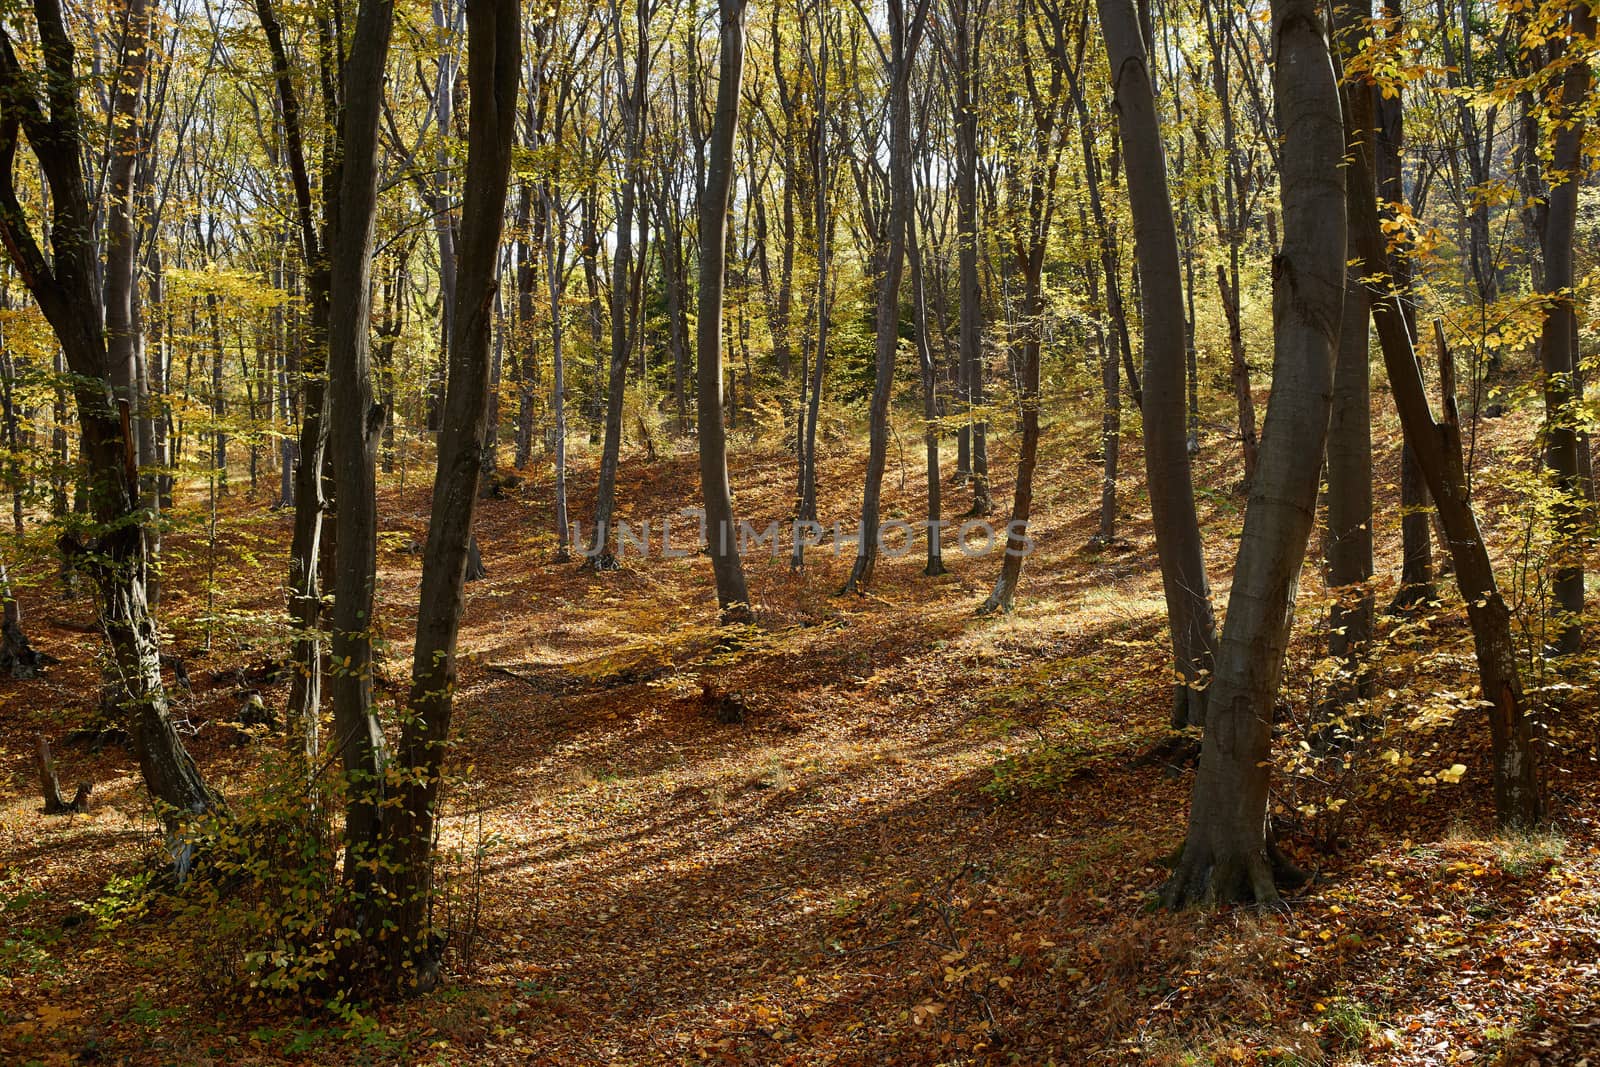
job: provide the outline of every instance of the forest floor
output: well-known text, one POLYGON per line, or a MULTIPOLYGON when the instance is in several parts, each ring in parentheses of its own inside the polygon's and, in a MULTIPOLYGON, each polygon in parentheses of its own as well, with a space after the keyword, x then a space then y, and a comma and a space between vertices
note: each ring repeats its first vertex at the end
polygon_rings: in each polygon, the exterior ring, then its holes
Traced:
MULTIPOLYGON (((1374 708, 1388 717, 1346 772, 1305 758, 1302 727, 1321 690, 1317 626, 1327 607, 1319 575, 1308 566, 1284 693, 1274 818, 1290 851, 1316 878, 1272 914, 1243 909, 1166 914, 1151 905, 1181 835, 1194 771, 1140 758, 1163 740, 1171 677, 1138 441, 1124 441, 1123 547, 1089 554, 1100 485, 1089 426, 1047 430, 1030 556, 1014 615, 974 617, 999 563, 947 550, 948 576, 924 579, 920 549, 880 563, 871 596, 834 597, 851 557, 816 548, 800 577, 780 558, 748 561, 758 628, 722 643, 705 558, 630 560, 614 574, 554 563, 549 472, 484 505, 477 531, 490 577, 470 586, 445 837, 451 945, 442 987, 424 996, 335 1013, 246 994, 248 945, 147 882, 162 853, 130 754, 64 739, 92 719, 98 686, 91 603, 38 587, 23 596, 32 640, 62 661, 31 682, 0 681, 0 1063, 811 1064, 1600 1063, 1600 793, 1594 689, 1548 684, 1550 832, 1511 839, 1491 833, 1486 726, 1472 706, 1471 643, 1453 590, 1428 617, 1383 623, 1374 708), (41 730, 54 742, 64 781, 95 783, 89 814, 41 816, 33 752, 41 730), (704 688, 743 696, 744 722, 724 725, 706 710, 704 688)), ((169 538, 163 621, 193 683, 175 698, 201 768, 242 809, 259 788, 275 736, 244 745, 228 722, 250 687, 281 709, 286 687, 253 680, 249 670, 276 654, 288 516, 238 484, 223 505, 214 561, 195 501, 169 538)), ((389 704, 403 693, 428 502, 425 474, 383 485, 379 624, 388 646, 378 685, 389 704)), ((1229 487, 1238 457, 1220 436, 1201 455, 1197 476, 1216 603, 1223 608, 1244 505, 1229 487)), ((651 463, 631 450, 621 467, 622 518, 660 520, 697 499, 696 460, 681 451, 651 463)), ((787 515, 792 464, 778 449, 743 444, 733 465, 739 510, 760 525, 787 515)), ((864 450, 852 437, 827 440, 820 512, 853 528, 864 450)), ((919 447, 890 452, 888 512, 916 518, 924 505, 919 447)), ((1486 425, 1485 466, 1518 465, 1530 424, 1518 415, 1486 425)), ((999 440, 991 460, 1001 517, 1009 506, 1013 453, 999 440)), ((572 515, 589 517, 593 457, 578 457, 572 515)), ((1396 522, 1378 528, 1380 575, 1397 569, 1396 522)), ((1394 447, 1381 446, 1379 499, 1392 514, 1394 447)), ((1495 528, 1510 546, 1519 508, 1508 498, 1495 528)), ((967 507, 966 490, 946 488, 947 515, 967 507)))

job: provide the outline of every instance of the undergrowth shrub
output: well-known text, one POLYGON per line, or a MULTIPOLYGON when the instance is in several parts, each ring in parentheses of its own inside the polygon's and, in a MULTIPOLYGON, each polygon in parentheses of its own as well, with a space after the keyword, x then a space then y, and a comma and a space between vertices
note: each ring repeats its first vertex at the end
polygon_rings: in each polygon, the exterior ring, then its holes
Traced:
MULTIPOLYGON (((203 972, 208 987, 224 1000, 266 1002, 298 1009, 321 1008, 351 1025, 368 990, 361 985, 362 960, 371 956, 350 919, 364 904, 353 887, 341 877, 345 804, 339 774, 327 774, 308 782, 296 760, 267 750, 259 786, 224 815, 209 816, 191 825, 189 834, 202 861, 174 898, 179 920, 193 931, 194 965, 203 972)), ((481 914, 484 872, 499 839, 484 834, 481 818, 476 833, 435 848, 432 901, 437 912, 435 933, 459 970, 473 966, 481 914)))

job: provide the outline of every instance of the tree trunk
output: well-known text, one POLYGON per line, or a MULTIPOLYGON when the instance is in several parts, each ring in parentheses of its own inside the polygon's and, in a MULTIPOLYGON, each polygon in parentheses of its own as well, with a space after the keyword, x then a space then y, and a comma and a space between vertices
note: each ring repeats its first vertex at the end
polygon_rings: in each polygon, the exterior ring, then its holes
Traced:
POLYGON ((1344 140, 1338 88, 1318 7, 1312 0, 1272 0, 1276 106, 1283 149, 1281 189, 1285 244, 1274 260, 1274 374, 1257 476, 1251 491, 1208 710, 1186 841, 1178 866, 1163 891, 1164 902, 1175 907, 1200 902, 1277 902, 1275 851, 1269 845, 1266 826, 1271 728, 1300 574, 1313 521, 1328 422, 1344 291, 1346 226, 1344 140))
MULTIPOLYGON (((1456 579, 1472 627, 1482 690, 1487 707, 1494 758, 1493 772, 1496 815, 1503 827, 1528 827, 1537 823, 1542 814, 1537 759, 1521 687, 1509 610, 1499 592, 1488 552, 1467 489, 1455 392, 1454 367, 1440 329, 1435 330, 1439 347, 1443 420, 1436 422, 1430 409, 1399 286, 1392 281, 1373 290, 1373 314, 1390 383, 1405 435, 1438 508, 1453 560, 1456 579)), ((1375 204, 1353 197, 1362 271, 1369 278, 1386 278, 1391 270, 1387 242, 1375 204)), ((1362 187, 1372 180, 1373 168, 1359 140, 1354 138, 1348 178, 1362 187)))
POLYGON ((1144 314, 1145 356, 1141 406, 1149 493, 1172 635, 1178 681, 1174 690, 1171 719, 1174 726, 1203 723, 1215 636, 1215 625, 1198 526, 1185 430, 1185 342, 1179 252, 1167 181, 1161 133, 1138 16, 1131 0, 1100 0, 1101 25, 1110 62, 1116 111, 1127 161, 1128 192, 1135 223, 1135 239, 1144 314))
POLYGON ((521 35, 517 0, 467 0, 469 109, 468 143, 456 304, 458 314, 449 343, 450 361, 427 547, 424 557, 411 691, 396 758, 404 771, 395 809, 385 826, 383 858, 394 867, 390 891, 392 928, 386 933, 388 978, 397 987, 430 986, 436 978, 438 940, 429 929, 433 839, 456 680, 456 651, 473 520, 483 468, 491 373, 490 345, 502 211, 508 188, 521 59, 521 35))
POLYGON ((955 121, 958 247, 958 323, 960 399, 969 415, 963 430, 968 447, 967 464, 958 465, 958 475, 970 476, 973 496, 969 516, 986 516, 995 509, 988 481, 986 422, 981 410, 984 404, 983 364, 981 351, 983 310, 979 268, 980 236, 978 200, 978 127, 979 63, 983 26, 983 1, 974 11, 974 0, 960 0, 954 11, 953 80, 955 84, 955 121))
MULTIPOLYGON (((19 67, 8 31, 0 30, 0 230, 7 252, 59 341, 74 382, 85 474, 85 502, 95 522, 94 542, 87 547, 67 541, 78 563, 94 575, 100 598, 100 623, 107 636, 117 700, 147 787, 158 802, 179 876, 187 873, 193 849, 180 835, 181 823, 188 816, 222 810, 222 800, 206 786, 175 729, 161 681, 157 629, 146 600, 147 550, 131 405, 113 391, 114 373, 102 326, 104 300, 98 251, 93 242, 93 214, 83 171, 81 118, 73 46, 56 0, 39 0, 34 4, 46 85, 19 67), (24 132, 51 189, 50 259, 46 260, 15 191, 15 171, 20 132, 24 132), (34 94, 48 91, 48 112, 34 94)), ((108 262, 132 266, 134 258, 108 248, 108 262)), ((139 97, 137 90, 117 98, 124 107, 139 97)), ((122 111, 113 123, 134 123, 135 115, 122 111)), ((134 81, 128 71, 119 66, 117 80, 134 81)))
POLYGON ((735 140, 744 63, 744 0, 718 0, 720 55, 715 113, 708 149, 707 179, 701 197, 700 226, 700 268, 697 331, 697 401, 700 469, 708 546, 714 573, 719 606, 724 622, 749 622, 751 610, 739 553, 738 536, 727 472, 725 431, 722 417, 723 383, 722 334, 726 232, 732 184, 735 140))
MULTIPOLYGON (((1586 125, 1580 111, 1589 93, 1590 72, 1588 63, 1579 60, 1565 69, 1559 106, 1548 120, 1554 128, 1543 236, 1544 267, 1542 292, 1546 300, 1540 342, 1545 402, 1544 463, 1560 495, 1556 519, 1555 570, 1552 589, 1556 636, 1552 650, 1567 656, 1581 649, 1584 598, 1585 503, 1579 460, 1578 366, 1575 359, 1577 324, 1575 302, 1574 235, 1583 170, 1582 145, 1586 125)), ((1557 39, 1556 48, 1563 52, 1580 44, 1586 47, 1595 34, 1595 16, 1588 2, 1578 2, 1569 16, 1570 42, 1557 39)))
MULTIPOLYGON (((1341 673, 1331 684, 1322 712, 1330 720, 1346 705, 1368 697, 1371 680, 1363 661, 1373 625, 1372 456, 1370 402, 1369 299, 1358 264, 1346 267, 1344 302, 1327 447, 1325 510, 1325 578, 1335 600, 1328 617, 1328 655, 1341 662, 1341 673)), ((1343 0, 1334 8, 1335 42, 1344 61, 1353 55, 1370 16, 1370 0, 1343 0)), ((1346 88, 1351 130, 1371 152, 1375 116, 1372 87, 1360 83, 1346 88)), ((1347 180, 1347 199, 1375 200, 1376 190, 1347 180)), ((1355 248, 1359 239, 1353 228, 1360 208, 1347 206, 1347 248, 1355 248)), ((1339 730, 1337 724, 1328 723, 1329 742, 1339 730)))
MULTIPOLYGON (((1407 610, 1435 597, 1430 526, 1428 490, 1408 436, 1401 446, 1401 488, 1402 567, 1399 591, 1389 607, 1390 612, 1407 610)), ((1391 96, 1380 93, 1376 103, 1375 179, 1379 197, 1392 220, 1406 208, 1403 160, 1404 143, 1404 99, 1402 90, 1391 96)), ((1400 297, 1404 326, 1414 346, 1418 334, 1412 294, 1412 269, 1403 238, 1389 258, 1385 274, 1392 278, 1400 297)), ((1402 11, 1394 0, 1386 0, 1383 13, 1391 25, 1389 35, 1405 34, 1402 11)))
POLYGON ((371 269, 377 181, 378 121, 394 14, 392 0, 363 0, 344 70, 340 138, 342 161, 337 205, 338 221, 330 247, 330 306, 339 312, 330 317, 328 347, 331 451, 337 496, 334 595, 330 648, 336 666, 329 687, 347 794, 344 877, 356 888, 360 930, 374 913, 374 903, 362 899, 379 874, 379 828, 388 811, 384 804, 385 741, 372 705, 372 663, 377 534, 376 493, 376 449, 385 412, 373 402, 370 361, 371 269))
POLYGON ((892 0, 888 7, 890 140, 889 153, 889 209, 886 240, 886 257, 878 283, 875 331, 874 381, 869 414, 869 451, 858 533, 857 554, 849 577, 840 592, 864 592, 871 583, 879 550, 882 478, 886 463, 889 432, 889 403, 892 395, 898 340, 899 304, 912 192, 910 87, 911 67, 930 0, 917 0, 909 22, 905 0, 892 0))

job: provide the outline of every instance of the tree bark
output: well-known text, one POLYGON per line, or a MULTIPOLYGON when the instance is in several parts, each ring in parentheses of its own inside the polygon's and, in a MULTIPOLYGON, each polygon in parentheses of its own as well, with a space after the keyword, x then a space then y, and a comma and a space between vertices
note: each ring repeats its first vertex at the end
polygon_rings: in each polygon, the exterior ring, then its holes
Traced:
POLYGON ((914 0, 914 10, 908 12, 905 0, 891 0, 888 7, 890 143, 889 150, 889 208, 883 268, 878 283, 875 329, 874 383, 869 412, 869 451, 860 518, 857 552, 849 577, 840 592, 864 592, 871 583, 879 550, 882 478, 886 463, 889 432, 889 404, 892 394, 898 343, 900 287, 904 269, 907 225, 911 204, 910 71, 925 21, 930 0, 914 0))
POLYGON ((1167 180, 1160 126, 1138 16, 1131 0, 1099 0, 1101 26, 1109 58, 1117 117, 1126 155, 1128 194, 1134 218, 1145 340, 1145 350, 1141 405, 1149 493, 1173 642, 1177 679, 1170 718, 1174 727, 1205 722, 1206 690, 1212 668, 1215 626, 1196 511, 1185 429, 1185 341, 1179 251, 1167 180))
POLYGON ((699 459, 707 538, 723 622, 747 622, 752 615, 739 553, 738 535, 727 471, 725 427, 723 421, 723 366, 722 339, 726 230, 732 187, 735 137, 744 64, 744 0, 718 0, 720 53, 716 104, 708 151, 707 178, 700 202, 700 265, 697 333, 697 420, 699 435, 699 459))
POLYGON ((373 400, 370 361, 371 270, 377 184, 378 123, 394 13, 392 0, 362 0, 350 49, 344 63, 340 138, 342 162, 338 195, 338 222, 330 247, 330 306, 339 312, 330 317, 328 344, 330 439, 337 497, 334 596, 331 626, 332 677, 329 688, 347 795, 344 877, 356 890, 361 928, 376 911, 376 901, 361 900, 379 874, 379 828, 388 810, 384 805, 385 739, 372 705, 372 663, 377 535, 376 492, 376 449, 385 413, 373 400))
POLYGON ((491 373, 490 345, 503 210, 508 188, 521 61, 521 37, 518 0, 467 0, 468 142, 456 299, 457 316, 449 343, 450 360, 429 531, 424 558, 411 689, 396 758, 402 771, 396 806, 385 825, 383 858, 393 871, 388 898, 393 904, 386 957, 390 982, 401 988, 430 986, 436 978, 438 940, 429 928, 433 840, 456 681, 456 653, 473 519, 484 462, 482 443, 487 424, 491 373))
MULTIPOLYGON (((1504 827, 1529 827, 1542 817, 1537 758, 1521 687, 1509 608, 1499 592, 1491 561, 1467 489, 1456 399, 1454 365, 1438 329, 1443 420, 1436 421, 1430 408, 1403 301, 1404 290, 1392 275, 1386 240, 1375 203, 1353 197, 1363 276, 1388 280, 1373 291, 1373 316, 1402 428, 1437 506, 1453 559, 1456 581, 1468 612, 1491 733, 1496 817, 1504 827)), ((1348 179, 1364 188, 1373 178, 1374 169, 1359 139, 1353 138, 1348 179)))
POLYGON ((1278 901, 1275 873, 1286 868, 1269 845, 1266 822, 1272 723, 1300 574, 1313 521, 1330 407, 1345 280, 1346 217, 1343 131, 1338 87, 1315 0, 1272 0, 1277 124, 1283 144, 1281 190, 1284 243, 1274 262, 1274 374, 1257 476, 1251 491, 1217 664, 1186 838, 1179 864, 1162 892, 1165 903, 1177 907, 1199 902, 1278 901))
MULTIPOLYGON (((1341 662, 1341 673, 1332 683, 1323 708, 1323 718, 1332 719, 1344 706, 1368 696, 1371 681, 1363 660, 1372 629, 1373 514, 1369 331, 1370 306, 1360 267, 1353 264, 1346 267, 1344 305, 1334 377, 1334 391, 1327 445, 1325 509, 1325 578, 1335 600, 1328 617, 1328 655, 1341 662)), ((1334 7, 1335 40, 1342 62, 1353 56, 1370 17, 1370 0, 1343 0, 1334 7)), ((1361 140, 1367 152, 1372 150, 1375 116, 1373 88, 1363 82, 1345 88, 1351 135, 1361 140)), ((1376 199, 1376 190, 1347 179, 1347 200, 1376 199)), ((1354 226, 1360 207, 1347 206, 1347 249, 1356 247, 1358 239, 1354 226)))
MULTIPOLYGON (((140 506, 140 490, 131 405, 114 393, 114 373, 102 326, 104 295, 82 157, 81 115, 74 47, 57 0, 37 0, 33 5, 44 68, 42 80, 21 68, 8 31, 0 33, 0 240, 57 338, 73 375, 85 472, 86 503, 96 525, 93 543, 86 547, 69 541, 72 552, 97 581, 101 625, 107 636, 116 695, 147 787, 159 803, 177 873, 186 875, 193 851, 178 832, 185 817, 223 810, 221 798, 207 787, 175 730, 161 680, 157 629, 146 599, 148 513, 140 506), (50 257, 47 261, 16 194, 16 157, 24 131, 49 187, 51 204, 50 257)), ((134 122, 134 115, 120 115, 115 121, 134 122)), ((131 268, 133 257, 119 259, 131 268)))
POLYGON ((644 0, 637 0, 636 20, 639 39, 635 43, 634 64, 630 75, 625 69, 620 11, 613 1, 613 31, 616 41, 624 146, 612 265, 611 308, 611 341, 602 450, 595 510, 595 527, 586 562, 597 571, 615 569, 618 562, 610 547, 617 470, 620 459, 624 395, 628 360, 634 341, 630 328, 633 299, 633 234, 640 172, 644 164, 645 106, 651 51, 647 36, 649 12, 644 0))
MULTIPOLYGON (((1581 111, 1590 89, 1590 65, 1579 59, 1565 69, 1559 103, 1546 123, 1553 129, 1543 237, 1544 264, 1542 293, 1546 302, 1540 340, 1545 405, 1544 464, 1560 496, 1556 511, 1552 595, 1556 623, 1553 650, 1565 656, 1581 649, 1584 600, 1585 501, 1579 459, 1578 367, 1576 361, 1577 318, 1575 305, 1574 234, 1578 212, 1578 193, 1584 172, 1582 146, 1586 124, 1581 111)), ((1586 47, 1595 34, 1595 17, 1589 2, 1578 2, 1568 16, 1569 40, 1558 40, 1555 46, 1563 56, 1580 43, 1586 47)))

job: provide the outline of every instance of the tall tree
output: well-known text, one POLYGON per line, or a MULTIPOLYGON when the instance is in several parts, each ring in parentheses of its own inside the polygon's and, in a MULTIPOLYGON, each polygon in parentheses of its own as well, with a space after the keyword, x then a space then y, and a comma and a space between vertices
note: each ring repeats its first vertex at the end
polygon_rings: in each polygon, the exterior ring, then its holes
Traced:
MULTIPOLYGON (((148 567, 145 511, 141 499, 131 404, 115 392, 116 374, 103 325, 108 270, 132 271, 137 260, 120 248, 97 246, 90 178, 84 172, 84 125, 74 44, 58 0, 36 0, 32 5, 42 71, 23 67, 9 29, 0 25, 0 233, 11 261, 54 332, 72 374, 89 507, 94 523, 92 544, 74 546, 75 562, 89 569, 96 581, 100 622, 111 652, 112 681, 147 788, 160 803, 170 832, 185 815, 220 810, 221 798, 206 785, 174 727, 160 673, 158 630, 145 598, 148 567), (50 199, 49 258, 39 243, 17 193, 18 152, 24 134, 47 184, 50 199)), ((112 74, 119 86, 134 88, 113 94, 119 108, 131 106, 139 97, 136 80, 144 78, 147 38, 131 39, 112 74)), ((150 15, 139 0, 128 0, 125 15, 129 27, 148 27, 150 15)), ((136 122, 135 114, 113 112, 111 125, 136 122)), ((112 242, 131 241, 131 227, 108 235, 112 242)), ((174 854, 183 866, 188 851, 174 838, 174 854)))
POLYGON ((1584 175, 1583 142, 1586 125, 1583 108, 1590 92, 1591 72, 1586 56, 1595 36, 1595 16, 1588 0, 1574 0, 1566 20, 1566 35, 1555 34, 1553 49, 1562 65, 1559 99, 1545 122, 1551 133, 1549 187, 1542 213, 1544 315, 1539 346, 1544 376, 1544 462, 1562 498, 1558 504, 1556 567, 1552 592, 1559 618, 1553 648, 1564 654, 1575 653, 1581 645, 1584 601, 1584 489, 1581 478, 1578 400, 1581 395, 1577 349, 1577 316, 1575 304, 1574 235, 1578 209, 1578 191, 1584 175))
MULTIPOLYGON (((1333 401, 1327 442, 1325 567, 1327 584, 1337 598, 1328 615, 1329 654, 1341 662, 1341 676, 1333 685, 1328 703, 1330 711, 1366 696, 1370 683, 1361 660, 1371 635, 1374 603, 1370 583, 1373 573, 1373 511, 1369 333, 1370 305, 1359 262, 1346 267, 1344 305, 1335 370, 1333 401)), ((1342 64, 1350 63, 1369 24, 1370 0, 1342 0, 1333 9, 1335 41, 1342 64)), ((1345 75, 1351 82, 1345 90, 1350 132, 1371 154, 1375 119, 1374 89, 1363 75, 1345 75)), ((1375 201, 1376 189, 1359 185, 1346 175, 1346 199, 1375 201)), ((1354 228, 1359 206, 1347 208, 1347 247, 1354 248, 1359 240, 1354 228)))
POLYGON ((610 313, 611 342, 604 423, 604 436, 596 498, 595 527, 586 562, 597 570, 613 569, 618 565, 610 547, 617 469, 620 460, 624 391, 629 356, 636 340, 633 330, 635 285, 633 242, 646 132, 645 104, 653 51, 648 29, 659 0, 635 0, 631 61, 620 2, 610 0, 610 27, 622 144, 611 276, 610 313))
POLYGON ((739 553, 738 535, 728 478, 723 410, 723 310, 727 220, 732 192, 735 142, 744 65, 744 0, 718 0, 720 54, 715 112, 708 147, 706 181, 700 200, 700 264, 697 333, 697 402, 700 470, 708 546, 714 574, 719 607, 725 621, 747 621, 752 615, 739 553))
POLYGON ((424 555, 411 687, 396 757, 402 772, 395 808, 385 824, 380 869, 394 871, 386 891, 393 905, 385 941, 391 983, 428 986, 436 979, 438 945, 429 928, 434 833, 456 681, 456 646, 462 614, 471 529, 484 461, 481 444, 487 423, 491 372, 490 343, 503 215, 508 191, 521 63, 521 31, 518 0, 466 0, 468 89, 468 143, 455 300, 457 314, 449 341, 450 358, 427 545, 424 555))
POLYGON ((336 225, 330 243, 330 316, 328 342, 330 438, 337 495, 334 600, 331 621, 331 651, 335 666, 329 686, 338 747, 346 779, 347 806, 344 876, 361 893, 372 886, 382 863, 375 852, 384 807, 385 738, 372 703, 373 638, 377 540, 376 453, 385 413, 373 400, 370 361, 371 272, 378 177, 379 118, 394 12, 392 0, 362 0, 347 55, 342 60, 340 135, 341 156, 336 225))
POLYGON ((1344 138, 1339 94, 1319 5, 1312 0, 1273 0, 1274 88, 1282 149, 1281 194, 1284 241, 1274 260, 1274 369, 1259 465, 1249 500, 1206 718, 1205 734, 1182 855, 1162 895, 1170 907, 1205 901, 1277 901, 1276 873, 1293 873, 1267 834, 1267 807, 1272 723, 1300 573, 1312 525, 1328 422, 1345 283, 1346 224, 1344 138))
POLYGON ((906 251, 907 223, 913 205, 910 79, 914 60, 925 25, 931 0, 889 0, 887 11, 887 42, 873 29, 873 38, 888 76, 889 135, 889 202, 884 239, 884 259, 877 279, 877 305, 875 327, 874 382, 869 415, 869 454, 861 507, 856 558, 842 592, 863 592, 871 582, 880 546, 881 491, 889 438, 889 406, 896 366, 901 285, 906 251))
MULTIPOLYGON (((1456 582, 1468 613, 1493 750, 1493 786, 1497 818, 1504 827, 1525 828, 1536 824, 1543 815, 1537 756, 1522 689, 1511 612, 1500 592, 1468 488, 1455 389, 1454 365, 1440 329, 1436 331, 1439 360, 1442 419, 1434 418, 1408 321, 1406 279, 1392 275, 1388 244, 1376 205, 1354 197, 1359 256, 1366 277, 1374 280, 1373 317, 1402 428, 1426 487, 1436 502, 1454 565, 1456 582)), ((1352 136, 1348 179, 1365 187, 1377 172, 1360 139, 1352 136)), ((1381 141, 1375 152, 1382 159, 1381 141)))
POLYGON ((1215 636, 1215 625, 1198 524, 1185 429, 1185 343, 1181 269, 1176 230, 1167 184, 1164 147, 1139 16, 1131 0, 1100 0, 1099 13, 1111 71, 1113 101, 1126 156, 1128 194, 1134 222, 1144 334, 1144 363, 1141 406, 1149 494, 1174 649, 1176 676, 1171 715, 1173 726, 1204 723, 1215 636))
POLYGON ((1036 4, 1020 3, 1016 14, 1016 53, 1029 115, 1026 129, 1020 122, 1009 155, 1008 235, 1013 261, 1023 280, 1019 311, 1020 371, 1021 438, 1018 453, 1018 471, 1000 575, 980 611, 1011 611, 1029 543, 1027 532, 1031 511, 1040 430, 1039 393, 1042 339, 1045 328, 1044 269, 1054 216, 1056 188, 1064 142, 1065 71, 1069 63, 1082 65, 1082 35, 1075 60, 1068 57, 1068 28, 1065 10, 1048 0, 1036 4), (1036 33, 1043 39, 1045 52, 1051 59, 1046 78, 1036 70, 1030 36, 1036 33))
POLYGON ((288 168, 294 196, 295 229, 305 270, 305 328, 300 345, 300 418, 292 496, 295 510, 288 571, 291 626, 291 677, 288 716, 291 737, 303 752, 308 771, 320 764, 320 723, 323 658, 320 625, 322 612, 321 563, 325 552, 324 525, 327 509, 325 486, 328 400, 325 381, 329 311, 328 242, 336 220, 339 162, 336 89, 332 77, 328 21, 318 20, 325 141, 323 157, 320 223, 307 163, 302 111, 281 26, 271 0, 256 0, 256 12, 269 48, 283 134, 282 156, 288 168))

